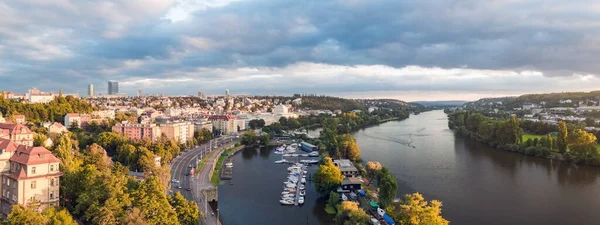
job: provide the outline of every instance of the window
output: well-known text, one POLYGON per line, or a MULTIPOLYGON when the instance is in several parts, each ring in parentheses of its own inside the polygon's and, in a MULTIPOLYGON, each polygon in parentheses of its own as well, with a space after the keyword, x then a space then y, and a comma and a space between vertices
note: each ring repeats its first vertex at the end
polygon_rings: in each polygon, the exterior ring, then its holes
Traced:
POLYGON ((34 174, 36 173, 36 167, 32 167, 32 171, 31 169, 33 175, 34 174))
POLYGON ((56 179, 52 178, 50 183, 52 187, 53 186, 55 185, 55 180, 56 179))
POLYGON ((51 191, 50 194, 50 199, 54 199, 54 191, 51 191))
POLYGON ((6 182, 7 186, 10 186, 10 179, 8 178, 7 177, 6 182))
POLYGON ((31 189, 35 189, 36 187, 36 181, 32 181, 31 184, 31 189))
POLYGON ((54 166, 52 163, 50 166, 50 170, 51 172, 54 171, 54 166))

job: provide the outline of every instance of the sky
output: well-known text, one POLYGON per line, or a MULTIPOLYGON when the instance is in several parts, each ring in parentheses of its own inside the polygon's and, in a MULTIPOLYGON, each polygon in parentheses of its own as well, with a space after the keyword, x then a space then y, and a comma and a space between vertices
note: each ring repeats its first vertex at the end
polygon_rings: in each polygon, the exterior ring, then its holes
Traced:
POLYGON ((12 1, 0 1, 0 85, 0 89, 24 94, 32 86, 44 91, 87 94, 87 84, 95 84, 96 93, 107 93, 107 80, 120 81, 120 91, 132 95, 141 89, 145 94, 192 95, 200 91, 210 94, 223 94, 227 88, 232 94, 273 95, 290 95, 296 93, 324 94, 352 98, 394 98, 408 101, 425 100, 474 100, 484 97, 495 97, 533 93, 600 90, 600 64, 597 60, 600 55, 600 2, 589 0, 568 1, 560 0, 463 0, 459 1, 387 0, 303 0, 130 0, 96 1, 44 0, 12 1))

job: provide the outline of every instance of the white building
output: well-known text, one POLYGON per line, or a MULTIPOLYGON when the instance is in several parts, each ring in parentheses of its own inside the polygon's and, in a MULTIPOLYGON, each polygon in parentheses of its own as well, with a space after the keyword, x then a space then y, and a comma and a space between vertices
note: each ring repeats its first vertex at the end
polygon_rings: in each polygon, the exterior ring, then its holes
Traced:
POLYGON ((101 119, 114 119, 115 117, 115 111, 113 110, 102 110, 98 111, 94 111, 92 112, 92 116, 97 117, 101 119))
POLYGON ((275 106, 273 110, 273 113, 276 114, 287 114, 288 112, 288 107, 284 105, 280 105, 282 104, 275 106))

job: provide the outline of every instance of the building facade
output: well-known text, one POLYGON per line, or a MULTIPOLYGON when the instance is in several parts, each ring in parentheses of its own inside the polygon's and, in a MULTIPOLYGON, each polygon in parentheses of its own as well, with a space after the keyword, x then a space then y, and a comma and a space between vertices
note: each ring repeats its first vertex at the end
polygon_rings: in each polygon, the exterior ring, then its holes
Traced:
POLYGON ((284 105, 280 105, 282 104, 275 106, 273 110, 273 113, 276 114, 287 114, 288 112, 288 107, 284 105))
POLYGON ((94 97, 95 93, 94 86, 93 84, 89 84, 88 87, 88 96, 90 97, 94 97))
POLYGON ((60 160, 51 154, 52 153, 43 147, 35 147, 19 145, 10 140, 4 139, 0 139, 0 169, 2 173, 2 182, 0 190, 1 195, 0 212, 5 215, 9 214, 13 205, 20 204, 25 206, 31 204, 37 204, 38 210, 44 210, 46 207, 59 206, 59 181, 62 174, 59 169, 59 164, 60 160))
POLYGON ((17 144, 22 145, 29 146, 33 146, 33 132, 27 127, 23 125, 19 124, 14 124, 0 123, 0 138, 8 139, 11 140, 17 144))
POLYGON ((145 138, 155 141, 159 139, 161 134, 160 128, 155 124, 130 123, 126 121, 122 121, 124 122, 117 124, 112 127, 113 132, 121 134, 128 137, 128 138, 137 140, 145 138))
POLYGON ((166 137, 170 139, 175 140, 182 144, 186 143, 188 140, 192 140, 194 136, 194 125, 190 122, 177 122, 173 123, 170 123, 160 124, 160 129, 161 133, 166 135, 166 137))
POLYGON ((355 177, 359 176, 360 175, 359 171, 353 164, 350 160, 346 159, 340 159, 336 160, 333 160, 333 164, 339 168, 342 174, 343 175, 348 178, 355 177))
POLYGON ((24 124, 26 120, 26 117, 23 115, 13 115, 13 119, 14 119, 16 123, 20 124, 24 124))
POLYGON ((69 113, 65 115, 64 120, 64 126, 68 129, 69 127, 70 129, 72 125, 77 125, 77 127, 81 128, 87 125, 91 120, 91 116, 88 114, 69 113))
POLYGON ((229 134, 235 132, 237 132, 237 128, 236 117, 232 115, 214 115, 209 117, 209 121, 212 123, 214 132, 218 132, 218 134, 229 134))
POLYGON ((109 81, 108 84, 108 95, 117 95, 115 94, 119 93, 119 91, 118 82, 116 81, 109 81))

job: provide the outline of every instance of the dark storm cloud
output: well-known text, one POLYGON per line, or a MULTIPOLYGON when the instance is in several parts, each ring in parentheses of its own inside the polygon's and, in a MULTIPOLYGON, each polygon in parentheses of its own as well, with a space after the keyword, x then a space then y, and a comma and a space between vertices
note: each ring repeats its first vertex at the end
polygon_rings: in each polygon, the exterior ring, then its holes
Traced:
MULTIPOLYGON (((526 90, 530 87, 519 85, 524 76, 491 76, 492 71, 540 71, 547 77, 573 77, 563 79, 579 79, 576 75, 598 74, 600 66, 595 60, 600 52, 600 13, 600 4, 593 1, 457 1, 364 1, 360 0, 330 1, 259 0, 223 1, 216 5, 192 8, 182 2, 162 1, 85 2, 63 0, 54 2, 38 1, 0 3, 0 10, 6 15, 0 19, 0 88, 21 91, 33 86, 49 89, 83 90, 88 83, 102 84, 109 79, 124 81, 124 90, 136 90, 135 85, 142 84, 149 92, 175 93, 197 85, 193 82, 210 83, 197 89, 219 92, 222 87, 253 93, 289 91, 282 85, 291 82, 316 82, 310 85, 291 85, 304 91, 321 92, 420 90, 476 91, 493 89, 504 90, 526 90), (448 82, 448 78, 438 74, 455 68, 470 68, 482 71, 467 71, 470 75, 479 74, 481 78, 448 82), (374 72, 360 68, 370 65, 386 66, 389 73, 377 74, 378 79, 371 79, 374 72), (412 76, 411 71, 401 69, 410 66, 429 68, 430 75, 412 76), (361 75, 349 75, 337 66, 356 67, 361 75), (290 75, 290 68, 307 72, 301 75, 290 75), (170 85, 162 88, 147 84, 162 82, 170 85), (255 76, 250 83, 243 76, 255 76), (315 70, 315 64, 324 64, 315 70)), ((558 81, 540 81, 547 86, 554 86, 558 81)))

